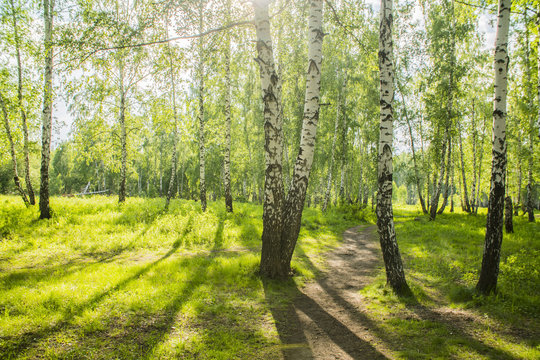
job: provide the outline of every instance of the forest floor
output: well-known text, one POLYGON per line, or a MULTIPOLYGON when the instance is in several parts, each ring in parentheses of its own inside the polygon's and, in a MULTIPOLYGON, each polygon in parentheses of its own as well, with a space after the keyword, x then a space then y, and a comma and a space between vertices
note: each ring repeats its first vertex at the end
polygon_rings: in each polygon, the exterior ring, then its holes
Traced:
POLYGON ((438 216, 434 223, 413 206, 395 207, 396 231, 407 279, 415 298, 398 298, 387 287, 372 209, 353 206, 333 207, 324 213, 319 209, 305 208, 300 235, 292 265, 296 275, 285 281, 267 281, 258 275, 262 221, 262 206, 236 202, 234 214, 227 213, 222 202, 212 202, 204 214, 196 202, 175 199, 168 211, 163 211, 164 199, 131 198, 120 206, 113 197, 94 197, 87 199, 52 198, 53 219, 39 221, 37 207, 26 208, 17 197, 0 196, 0 359, 255 359, 259 360, 290 359, 540 359, 540 223, 531 224, 522 216, 515 218, 515 234, 504 234, 497 296, 481 297, 473 292, 481 260, 485 230, 485 211, 475 216, 458 211, 438 216))
POLYGON ((508 359, 534 359, 538 354, 537 350, 520 354, 506 351, 499 348, 500 343, 496 336, 491 338, 485 336, 486 330, 496 332, 500 335, 518 343, 537 342, 540 336, 539 327, 530 323, 509 325, 498 322, 472 309, 460 309, 450 305, 441 298, 429 305, 420 302, 415 298, 393 299, 395 304, 402 303, 391 311, 391 316, 387 313, 375 317, 371 303, 374 299, 362 294, 362 289, 369 289, 385 269, 378 241, 376 226, 363 225, 344 231, 342 244, 328 254, 325 268, 317 279, 300 288, 293 302, 286 307, 272 309, 281 341, 287 345, 283 347, 283 356, 285 360, 328 359, 360 359, 431 358, 432 354, 435 358, 508 359), (448 335, 448 344, 442 344, 433 333, 433 328, 448 335), (442 356, 440 350, 429 353, 424 350, 438 345, 449 350, 448 357, 442 356), (385 325, 389 320, 404 331, 385 331, 385 325), (418 325, 407 334, 407 322, 418 325), (452 351, 452 345, 464 347, 460 351, 452 351))
POLYGON ((328 255, 326 268, 318 279, 299 289, 298 295, 290 306, 284 309, 272 309, 282 343, 289 345, 283 349, 284 359, 377 359, 391 357, 391 353, 371 332, 372 322, 365 314, 365 309, 359 290, 373 281, 375 271, 382 263, 379 246, 374 235, 376 230, 375 226, 360 226, 345 231, 342 245, 328 255))

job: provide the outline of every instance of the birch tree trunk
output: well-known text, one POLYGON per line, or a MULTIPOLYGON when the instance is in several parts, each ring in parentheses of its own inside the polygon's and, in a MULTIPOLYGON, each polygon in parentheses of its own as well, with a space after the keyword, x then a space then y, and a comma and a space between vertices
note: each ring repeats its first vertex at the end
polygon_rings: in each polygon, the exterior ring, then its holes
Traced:
MULTIPOLYGON (((536 119, 536 126, 538 129, 538 138, 540 141, 540 31, 537 35, 536 48, 536 53, 537 75, 537 85, 536 90, 538 101, 538 113, 536 119)), ((538 6, 536 10, 536 25, 539 30, 540 28, 540 6, 538 6)))
MULTIPOLYGON (((458 121, 458 137, 460 153, 461 170, 462 174, 463 186, 463 190, 464 194, 463 195, 465 203, 465 211, 470 213, 471 209, 469 201, 469 196, 467 187, 467 183, 465 167, 464 156, 462 137, 462 133, 461 122, 458 121)), ((473 103, 473 119, 474 117, 474 101, 473 103)))
POLYGON ((447 155, 446 170, 445 187, 443 199, 443 203, 437 213, 439 215, 443 213, 448 203, 448 199, 450 192, 450 183, 449 183, 452 164, 452 139, 450 136, 448 139, 448 148, 447 155))
POLYGON ((317 128, 319 118, 321 69, 322 61, 322 47, 324 35, 322 27, 323 0, 310 0, 308 27, 308 62, 306 78, 306 86, 300 146, 293 173, 291 184, 283 211, 282 246, 281 262, 283 275, 290 273, 290 264, 300 230, 301 220, 315 148, 317 128))
POLYGON ((121 57, 119 60, 119 93, 120 97, 119 120, 121 135, 120 133, 121 147, 121 169, 120 173, 119 194, 119 203, 125 202, 126 196, 126 184, 127 162, 127 135, 125 119, 126 97, 124 82, 124 67, 123 60, 121 57))
MULTIPOLYGON (((282 83, 281 79, 283 79, 283 42, 282 38, 283 20, 283 15, 278 15, 277 24, 278 27, 277 32, 277 68, 279 81, 277 89, 278 103, 280 106, 280 116, 282 124, 285 120, 282 102, 282 83)), ((282 172, 284 179, 284 194, 286 194, 290 187, 290 169, 289 154, 287 136, 284 128, 283 130, 283 157, 284 155, 282 172)), ((277 8, 281 9, 283 0, 278 0, 276 3, 277 8)))
POLYGON ((485 131, 486 121, 484 118, 484 124, 483 128, 484 130, 482 133, 482 138, 480 142, 480 152, 479 156, 478 175, 478 184, 477 188, 476 201, 475 200, 476 206, 473 213, 477 214, 478 213, 478 209, 480 204, 481 186, 482 165, 483 165, 484 146, 485 136, 486 136, 485 131))
POLYGON ((480 277, 476 287, 479 292, 486 295, 496 290, 497 280, 499 271, 500 253, 502 241, 502 231, 505 188, 506 158, 506 111, 507 77, 509 59, 508 52, 508 33, 509 29, 511 0, 499 0, 497 32, 494 67, 495 73, 495 92, 493 118, 492 165, 491 186, 489 199, 484 250, 480 277))
POLYGON ((31 205, 35 205, 35 196, 30 176, 29 147, 29 137, 26 112, 23 104, 22 81, 22 68, 20 52, 20 46, 17 21, 16 12, 13 0, 10 0, 10 2, 12 13, 13 33, 15 42, 16 57, 17 63, 17 69, 18 85, 17 92, 18 106, 21 116, 24 146, 23 150, 24 152, 24 168, 26 188, 28 193, 28 200, 31 205))
POLYGON ((512 200, 510 196, 505 197, 505 212, 504 217, 505 229, 506 233, 513 233, 513 217, 512 200))
POLYGON ((477 143, 478 133, 476 125, 476 114, 474 110, 474 98, 473 101, 473 105, 472 128, 472 145, 473 167, 473 178, 471 194, 471 200, 470 202, 471 212, 474 212, 475 205, 477 180, 476 176, 477 160, 477 143))
POLYGON ((378 187, 376 215, 381 247, 386 270, 387 282, 396 294, 402 294, 411 293, 406 281, 396 237, 393 220, 392 193, 393 170, 392 163, 393 121, 393 102, 394 92, 393 83, 394 79, 392 29, 393 24, 392 7, 392 0, 381 0, 379 43, 380 98, 380 132, 378 154, 378 187))
POLYGON ((44 14, 44 31, 45 37, 44 41, 45 49, 44 89, 42 117, 42 144, 41 165, 40 174, 41 172, 40 195, 39 207, 40 209, 40 219, 47 219, 51 217, 51 212, 49 202, 49 174, 50 152, 52 120, 52 82, 53 60, 53 50, 52 37, 54 0, 43 0, 44 14))
MULTIPOLYGON (((538 128, 538 138, 540 141, 540 31, 537 35, 537 97, 538 101, 537 116, 537 124, 536 124, 538 128)), ((537 13, 537 28, 539 28, 540 30, 540 7, 539 5, 536 11, 537 13)))
MULTIPOLYGON (((527 186, 527 202, 526 206, 528 215, 529 222, 535 222, 532 194, 533 180, 532 174, 533 170, 534 132, 534 118, 531 113, 528 114, 529 120, 529 150, 527 186)), ((533 107, 532 85, 531 76, 530 61, 529 38, 529 31, 527 17, 527 13, 524 12, 526 28, 526 42, 525 46, 527 89, 527 95, 529 102, 529 111, 531 111, 533 107)))
POLYGON ((277 91, 280 80, 275 70, 268 12, 269 0, 253 0, 257 41, 257 56, 256 60, 259 66, 262 91, 265 139, 265 172, 262 243, 260 270, 262 276, 273 278, 285 276, 280 266, 282 221, 282 212, 284 192, 282 174, 282 154, 283 150, 282 123, 280 116, 281 103, 279 104, 277 91))
POLYGON ((428 212, 425 205, 424 199, 422 195, 422 189, 417 163, 415 148, 414 144, 414 140, 411 123, 408 114, 408 112, 405 106, 405 101, 402 89, 398 80, 397 84, 402 97, 402 101, 404 105, 404 114, 406 121, 408 129, 411 142, 411 147, 415 177, 415 180, 417 188, 419 200, 424 214, 427 214, 428 212))
POLYGON ((364 148, 362 139, 361 139, 359 135, 360 148, 359 161, 359 172, 358 176, 359 180, 359 185, 357 198, 356 202, 361 205, 362 203, 363 192, 364 184, 364 175, 363 177, 364 169, 364 157, 363 155, 365 151, 364 148))
MULTIPOLYGON (((172 91, 173 115, 174 120, 173 137, 172 149, 171 170, 171 177, 167 194, 165 209, 167 210, 174 192, 174 184, 176 176, 177 170, 177 152, 178 130, 178 123, 176 103, 176 92, 173 59, 172 52, 170 47, 170 43, 167 43, 167 46, 169 58, 170 72, 170 76, 172 91)), ((168 39, 168 15, 167 13, 166 26, 166 35, 168 39)))
MULTIPOLYGON (((228 30, 226 34, 225 47, 225 106, 224 110, 225 114, 225 135, 224 168, 224 190, 226 211, 233 213, 233 203, 231 191, 230 157, 231 147, 231 111, 230 107, 231 99, 230 63, 230 35, 228 30)), ((227 3, 230 7, 230 2, 227 3)))
MULTIPOLYGON (((521 198, 522 178, 522 170, 521 159, 518 159, 518 180, 517 189, 516 204, 514 208, 514 215, 518 217, 519 212, 519 208, 521 204, 521 198)), ((518 138, 518 142, 520 141, 518 138)))
POLYGON ((341 101, 338 106, 342 106, 343 108, 341 112, 343 120, 342 122, 342 128, 341 143, 342 147, 341 152, 341 176, 340 180, 339 201, 342 206, 345 202, 345 186, 347 170, 347 138, 348 128, 346 115, 345 111, 346 107, 346 92, 347 74, 345 71, 342 87, 342 92, 341 101))
POLYGON ((478 171, 476 176, 477 180, 477 190, 476 194, 475 205, 472 210, 475 215, 477 214, 480 203, 481 187, 481 180, 483 160, 484 150, 484 143, 486 135, 485 132, 487 118, 484 118, 480 140, 478 159, 478 171))
POLYGON ((439 197, 442 190, 443 181, 445 172, 445 164, 446 146, 449 141, 447 140, 449 139, 448 128, 446 128, 445 131, 442 148, 441 151, 440 172, 437 185, 435 185, 435 178, 434 181, 434 190, 432 196, 432 200, 430 208, 430 220, 434 221, 436 217, 438 207, 439 197))
MULTIPOLYGON (((204 108, 204 70, 203 47, 203 38, 199 36, 198 45, 198 75, 199 81, 198 88, 199 92, 198 96, 199 106, 198 118, 199 122, 199 163, 200 185, 200 198, 202 211, 205 212, 207 207, 206 185, 205 178, 205 131, 204 108)), ((202 34, 203 26, 203 0, 201 0, 199 10, 199 30, 202 34)))
POLYGON ((322 208, 322 212, 326 211, 330 197, 331 188, 332 182, 333 166, 335 155, 335 149, 339 125, 340 113, 341 91, 338 95, 338 101, 336 111, 335 124, 334 129, 334 133, 332 143, 331 155, 329 165, 328 171, 327 186, 326 188, 324 202, 322 208))
POLYGON ((451 165, 451 175, 450 194, 450 212, 453 213, 454 211, 454 175, 455 163, 454 158, 451 165))
POLYGON ((6 133, 10 147, 10 152, 12 159, 13 178, 15 186, 21 197, 25 205, 26 206, 30 205, 29 201, 21 185, 20 180, 18 174, 17 161, 14 143, 12 138, 7 109, 5 103, 3 95, 0 92, 0 106, 2 110, 4 122, 6 133))

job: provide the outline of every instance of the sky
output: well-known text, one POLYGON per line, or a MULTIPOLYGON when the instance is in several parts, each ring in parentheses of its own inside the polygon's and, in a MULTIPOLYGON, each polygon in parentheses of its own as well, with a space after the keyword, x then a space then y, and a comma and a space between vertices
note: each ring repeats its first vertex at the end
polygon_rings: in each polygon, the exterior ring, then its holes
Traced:
MULTIPOLYGON (((74 119, 67 109, 66 100, 62 97, 56 97, 54 103, 54 110, 53 115, 54 121, 53 125, 52 144, 53 148, 55 148, 60 144, 68 139, 70 135, 72 124, 74 119)), ((489 49, 494 47, 495 37, 495 15, 485 13, 481 15, 479 23, 480 24, 479 31, 485 34, 485 38, 484 49, 489 49)), ((380 6, 380 0, 366 0, 366 3, 372 6, 374 13, 378 13, 380 6)), ((422 16, 418 13, 415 18, 422 16)), ((57 80, 55 85, 59 85, 57 80)))

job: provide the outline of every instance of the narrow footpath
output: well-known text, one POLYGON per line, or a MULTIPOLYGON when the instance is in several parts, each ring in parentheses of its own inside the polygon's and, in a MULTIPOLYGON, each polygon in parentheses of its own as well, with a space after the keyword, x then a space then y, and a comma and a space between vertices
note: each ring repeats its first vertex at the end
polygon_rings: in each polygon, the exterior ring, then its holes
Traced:
POLYGON ((278 317, 277 326, 281 340, 284 345, 283 352, 284 359, 289 360, 320 359, 381 359, 392 358, 391 354, 369 331, 372 321, 367 317, 358 292, 372 280, 376 269, 383 265, 375 226, 360 226, 345 231, 342 245, 328 254, 327 267, 321 277, 301 288, 293 304, 278 317))

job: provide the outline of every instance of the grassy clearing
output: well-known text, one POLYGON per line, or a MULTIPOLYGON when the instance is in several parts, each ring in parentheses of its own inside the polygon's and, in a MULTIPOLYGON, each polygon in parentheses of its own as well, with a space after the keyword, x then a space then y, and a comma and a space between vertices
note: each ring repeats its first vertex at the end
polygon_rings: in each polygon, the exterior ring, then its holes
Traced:
POLYGON ((410 359, 540 359, 540 241, 540 223, 529 224, 524 217, 515 218, 514 234, 504 234, 497 296, 479 297, 474 291, 481 263, 486 221, 485 210, 477 216, 460 213, 439 215, 435 222, 431 222, 415 207, 405 207, 395 208, 396 232, 409 283, 415 295, 415 299, 400 299, 391 294, 385 286, 384 270, 380 268, 376 281, 361 291, 369 315, 377 326, 379 338, 395 350, 398 357, 410 359))
MULTIPOLYGON (((174 200, 168 213, 163 212, 164 201, 160 199, 131 199, 119 207, 115 198, 97 197, 86 199, 51 199, 55 215, 52 220, 38 221, 37 208, 26 209, 17 197, 0 196, 0 359, 46 358, 51 359, 163 359, 175 358, 224 359, 278 359, 283 349, 275 322, 288 320, 275 318, 276 310, 287 305, 305 280, 314 278, 324 266, 324 253, 339 242, 343 231, 364 221, 373 223, 376 219, 371 211, 361 212, 351 207, 332 209, 326 215, 315 209, 306 209, 300 238, 293 264, 298 276, 286 283, 262 282, 256 273, 260 254, 260 236, 262 229, 262 210, 260 206, 235 203, 235 214, 227 214, 222 203, 211 203, 207 212, 202 214, 196 202, 174 200)), ((475 216, 460 213, 439 215, 436 222, 429 222, 415 207, 402 207, 395 210, 397 234, 409 281, 416 299, 399 299, 387 290, 383 267, 377 270, 373 283, 361 291, 371 331, 378 342, 398 359, 540 359, 540 261, 539 224, 528 224, 524 218, 516 218, 515 233, 504 237, 498 295, 486 298, 477 297, 473 290, 480 266, 484 237, 485 213, 475 216)))
POLYGON ((203 214, 196 202, 177 200, 173 201, 168 212, 163 212, 164 201, 160 199, 129 199, 125 205, 117 205, 116 198, 98 197, 87 199, 52 199, 54 218, 38 222, 37 208, 26 209, 18 198, 1 196, 0 204, 0 359, 44 358, 55 359, 89 358, 94 359, 148 359, 181 358, 222 359, 259 359, 280 357, 281 346, 270 308, 280 305, 268 301, 287 302, 294 289, 307 278, 313 278, 317 270, 307 257, 322 265, 322 254, 330 247, 336 245, 345 229, 358 224, 358 217, 349 212, 344 214, 334 210, 324 216, 317 210, 307 209, 304 216, 298 254, 294 259, 293 266, 298 274, 292 284, 269 283, 265 288, 256 273, 260 254, 260 236, 262 229, 262 210, 260 206, 235 203, 235 214, 227 214, 222 203, 211 203, 207 212, 203 214))

